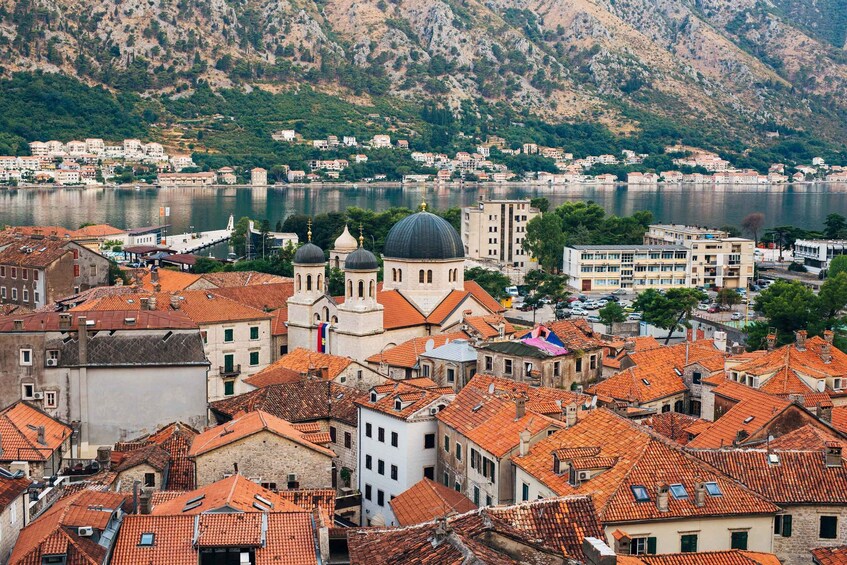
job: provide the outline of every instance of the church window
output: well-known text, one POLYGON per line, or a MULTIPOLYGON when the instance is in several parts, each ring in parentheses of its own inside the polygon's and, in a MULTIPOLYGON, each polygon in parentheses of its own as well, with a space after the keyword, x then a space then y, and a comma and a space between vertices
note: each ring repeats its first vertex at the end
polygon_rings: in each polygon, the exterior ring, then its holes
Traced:
POLYGON ((353 290, 352 281, 348 281, 347 284, 348 293, 347 291, 348 298, 353 296, 353 290))
POLYGON ((374 297, 375 285, 375 283, 372 279, 369 284, 369 297, 372 298, 374 297))
POLYGON ((358 283, 358 297, 363 299, 364 295, 364 283, 361 279, 358 283))
POLYGON ((424 283, 425 281, 425 272, 424 270, 420 270, 419 273, 419 283, 424 283))
POLYGON ((306 291, 311 291, 312 289, 312 277, 311 275, 307 275, 306 280, 306 291))
POLYGON ((301 279, 301 275, 298 274, 297 277, 297 291, 301 291, 302 290, 301 279))
POLYGON ((428 270, 427 273, 427 283, 432 283, 433 281, 433 272, 432 270, 428 270))

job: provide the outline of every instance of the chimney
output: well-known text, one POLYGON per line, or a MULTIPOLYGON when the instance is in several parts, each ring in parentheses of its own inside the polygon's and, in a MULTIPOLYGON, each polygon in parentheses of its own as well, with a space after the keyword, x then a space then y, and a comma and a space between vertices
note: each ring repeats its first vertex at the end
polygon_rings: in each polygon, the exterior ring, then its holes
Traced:
POLYGON ((831 330, 825 330, 823 334, 823 337, 826 342, 827 343, 831 346, 833 343, 834 336, 834 332, 831 330))
POLYGON ((795 333, 796 341, 796 349, 799 351, 805 351, 806 347, 807 330, 799 330, 795 333))
POLYGON ((111 466, 111 452, 112 450, 110 446, 101 446, 97 448, 96 462, 100 465, 101 469, 109 470, 111 466))
POLYGON ((582 550, 586 560, 586 565, 615 565, 617 562, 617 555, 604 541, 598 538, 590 537, 585 537, 582 543, 582 550))
POLYGON ((161 291, 161 284, 157 281, 152 283, 153 292, 156 293, 162 292, 161 291))
POLYGON ((436 519, 436 526, 433 537, 432 544, 436 547, 445 541, 452 531, 452 529, 447 522, 446 517, 441 517, 436 519))
POLYGON ((624 346, 624 350, 628 352, 633 352, 635 349, 635 340, 631 338, 627 337, 625 341, 624 346))
POLYGON ((317 534, 319 551, 322 563, 329 563, 330 553, 330 547, 329 528, 327 524, 323 522, 319 509, 316 506, 313 510, 313 520, 317 528, 317 534))
POLYGON ((139 497, 139 513, 143 515, 147 515, 151 514, 152 510, 152 506, 153 488, 149 487, 145 487, 141 489, 139 497))
POLYGON ((529 448, 529 444, 531 436, 529 430, 525 429, 520 432, 519 437, 519 453, 521 457, 527 455, 529 448))
POLYGON ((577 422, 577 418, 578 408, 576 402, 572 402, 566 406, 565 411, 565 423, 567 428, 573 427, 577 422))
POLYGON ((44 426, 38 426, 37 429, 37 443, 40 445, 46 445, 45 428, 44 426))
POLYGON ((833 408, 831 404, 825 406, 818 402, 816 408, 816 413, 819 419, 826 422, 831 423, 832 417, 833 408))
POLYGON ((179 295, 170 295, 170 305, 173 310, 179 310, 180 306, 180 299, 179 295))
POLYGON ((69 330, 71 327, 72 315, 67 313, 60 313, 59 316, 59 330, 69 330))
POLYGON ((657 486, 656 506, 659 512, 665 513, 669 511, 669 488, 667 484, 661 484, 657 486))
POLYGON ((516 415, 515 419, 518 420, 524 417, 526 412, 526 397, 522 396, 517 396, 514 400, 516 408, 516 415))
POLYGON ((706 490, 704 482, 698 482, 695 484, 694 501, 696 507, 701 508, 705 506, 706 496, 706 490))
POLYGON ((148 310, 149 308, 148 301, 149 303, 149 298, 147 297, 141 297, 139 300, 140 306, 140 310, 148 310))
POLYGON ((839 442, 831 441, 827 441, 825 444, 825 463, 827 467, 842 467, 842 446, 839 442))
MULTIPOLYGON (((157 307, 157 299, 155 295, 151 295, 148 300, 148 310, 154 311, 157 307)), ((155 291, 158 292, 158 290, 155 291)))
POLYGON ((714 340, 714 344, 717 349, 721 351, 726 352, 727 346, 727 336, 726 332, 720 331, 716 331, 713 336, 714 340))
POLYGON ((151 284, 155 284, 159 282, 159 278, 158 269, 154 268, 155 269, 151 269, 151 284))
POLYGON ((826 330, 824 333, 824 342, 821 346, 821 350, 820 357, 822 361, 826 364, 831 364, 833 357, 831 352, 832 346, 833 336, 833 332, 830 330, 826 330))
POLYGON ((773 351, 776 341, 776 334, 774 333, 769 333, 767 336, 767 350, 769 351, 773 351))
POLYGON ((79 316, 77 319, 78 329, 78 360, 81 366, 87 364, 88 333, 87 332, 87 318, 83 316, 79 316))

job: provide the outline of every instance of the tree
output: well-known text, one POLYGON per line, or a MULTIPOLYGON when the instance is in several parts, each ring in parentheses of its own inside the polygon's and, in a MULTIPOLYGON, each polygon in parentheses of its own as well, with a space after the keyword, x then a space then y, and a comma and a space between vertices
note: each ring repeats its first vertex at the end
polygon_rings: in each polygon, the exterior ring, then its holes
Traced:
POLYGON ((831 213, 826 216, 824 223, 825 227, 824 234, 827 239, 844 239, 847 235, 847 219, 842 215, 835 213, 831 213))
POLYGON ((835 257, 830 261, 830 265, 827 274, 827 278, 836 276, 840 273, 844 273, 847 272, 847 255, 840 255, 835 257))
POLYGON ((525 285, 530 289, 523 302, 533 308, 533 325, 535 322, 535 311, 541 306, 543 298, 549 298, 554 304, 566 299, 569 294, 565 289, 567 281, 567 277, 563 275, 548 273, 540 269, 528 272, 525 278, 525 285))
POLYGON ((620 323, 626 321, 626 314, 621 306, 616 302, 611 301, 599 310, 598 315, 602 323, 608 326, 610 329, 614 323, 620 323))
POLYGON ((742 230, 752 235, 757 246, 758 244, 760 231, 764 225, 765 218, 763 213, 759 212, 753 212, 744 217, 740 225, 742 230))
POLYGON ((634 303, 635 309, 642 312, 643 320, 657 327, 669 330, 664 342, 667 346, 674 331, 689 327, 693 310, 700 301, 706 298, 706 294, 696 289, 680 288, 668 289, 664 294, 653 289, 649 289, 639 294, 634 303))
POLYGON ((210 257, 201 257, 197 259, 193 268, 193 272, 197 274, 216 272, 223 271, 224 265, 219 261, 210 257))
POLYGON ((562 220, 557 214, 553 213, 538 215, 527 223, 526 234, 523 246, 539 263, 543 269, 549 272, 557 271, 561 264, 565 242, 565 236, 562 230, 562 220))
POLYGON ((547 212, 549 209, 550 203, 548 199, 544 197, 535 197, 530 200, 530 206, 539 210, 542 214, 547 212))
POLYGON ((327 265, 327 271, 326 275, 327 285, 327 291, 330 296, 343 296, 345 291, 345 275, 343 271, 337 268, 327 265))
POLYGON ((729 237, 741 237, 742 233, 736 226, 730 225, 725 225, 720 228, 720 230, 726 232, 729 237))
POLYGON ((839 272, 834 276, 829 276, 822 285, 818 294, 819 303, 821 316, 831 324, 840 311, 844 309, 847 304, 847 273, 843 272, 839 272))
POLYGON ((465 270, 464 279, 467 281, 471 280, 476 282, 490 295, 496 299, 500 300, 508 296, 505 290, 506 287, 511 286, 511 282, 509 278, 498 271, 491 270, 480 267, 473 267, 465 270))
POLYGON ((729 306, 733 306, 739 304, 741 301, 741 297, 739 293, 734 289, 728 288, 722 288, 717 294, 717 302, 722 305, 729 306))
POLYGON ((247 237, 249 237, 249 225, 250 219, 247 217, 243 217, 235 224, 231 238, 231 244, 237 256, 245 256, 247 245, 247 237))
POLYGON ((768 327, 776 329, 778 342, 787 343, 791 341, 796 331, 802 329, 807 329, 811 322, 817 318, 820 310, 820 304, 817 296, 808 287, 797 281, 790 281, 778 280, 772 284, 758 295, 755 302, 755 310, 763 315, 767 320, 768 327))

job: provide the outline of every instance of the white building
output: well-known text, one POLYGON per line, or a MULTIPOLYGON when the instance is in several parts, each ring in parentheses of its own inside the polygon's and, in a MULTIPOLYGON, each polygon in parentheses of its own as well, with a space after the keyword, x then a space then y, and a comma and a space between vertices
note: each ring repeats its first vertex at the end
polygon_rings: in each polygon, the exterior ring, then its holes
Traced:
POLYGON ((267 170, 263 168, 258 167, 251 169, 251 185, 256 186, 267 186, 268 183, 267 178, 267 170))
POLYGON ((391 139, 389 135, 374 135, 372 139, 371 144, 373 148, 387 148, 391 147, 391 139))
POLYGON ((452 401, 455 395, 424 382, 422 386, 399 382, 372 387, 368 401, 358 402, 358 422, 359 446, 358 467, 359 488, 362 494, 362 525, 377 526, 394 526, 399 525, 389 503, 392 498, 402 493, 425 477, 435 481, 438 447, 436 439, 437 423, 435 415, 452 401))
POLYGON ((295 130, 280 130, 272 133, 272 139, 277 141, 294 142, 296 135, 295 130))
POLYGON ((477 206, 465 207, 462 212, 462 239, 466 256, 470 258, 496 262, 508 274, 523 275, 537 264, 531 258, 523 247, 528 222, 539 214, 538 210, 531 207, 529 200, 490 200, 478 202, 477 206))
POLYGON ((810 273, 817 274, 828 269, 831 261, 834 257, 847 254, 847 240, 801 240, 795 240, 793 256, 795 261, 803 264, 810 273))
POLYGON ((564 248, 563 263, 563 272, 569 276, 569 285, 581 291, 611 291, 621 288, 640 289, 663 289, 690 286, 690 280, 688 271, 690 251, 682 246, 659 245, 655 246, 641 245, 585 245, 564 248))

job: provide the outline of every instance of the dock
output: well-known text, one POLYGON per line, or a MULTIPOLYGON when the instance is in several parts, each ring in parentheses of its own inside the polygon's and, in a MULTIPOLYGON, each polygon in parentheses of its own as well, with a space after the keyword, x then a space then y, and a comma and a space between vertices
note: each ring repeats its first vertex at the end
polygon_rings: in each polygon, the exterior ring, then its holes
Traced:
POLYGON ((234 229, 234 216, 230 215, 226 229, 201 232, 187 233, 171 235, 165 237, 165 245, 176 252, 184 254, 190 254, 226 241, 230 240, 234 229))

